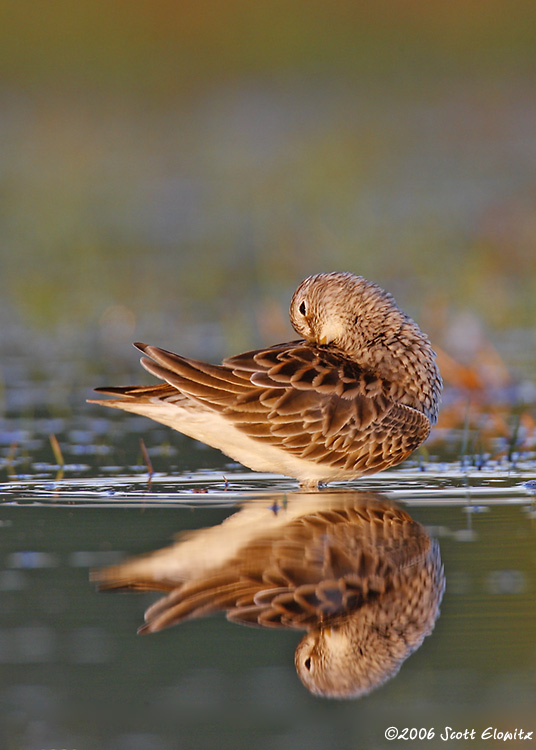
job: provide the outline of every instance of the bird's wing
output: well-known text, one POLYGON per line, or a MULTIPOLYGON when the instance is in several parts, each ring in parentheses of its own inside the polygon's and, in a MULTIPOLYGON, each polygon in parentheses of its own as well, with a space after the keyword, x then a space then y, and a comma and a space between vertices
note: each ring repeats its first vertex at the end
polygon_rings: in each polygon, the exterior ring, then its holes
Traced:
MULTIPOLYGON (((179 402, 186 396, 224 416, 250 437, 282 448, 293 455, 348 470, 375 471, 402 460, 427 438, 431 423, 422 412, 395 400, 396 386, 364 370, 335 352, 298 341, 228 358, 219 366, 185 358, 154 346, 136 345, 148 356, 141 359, 144 368, 168 384, 154 388, 99 389, 122 397, 128 401, 143 399, 179 402)), ((120 401, 110 405, 122 406, 120 401)))
POLYGON ((269 564, 261 577, 265 587, 259 586, 251 602, 246 599, 237 602, 227 615, 228 619, 244 624, 306 629, 345 618, 365 605, 383 597, 398 586, 401 576, 413 575, 410 569, 418 570, 430 555, 431 541, 421 525, 417 523, 404 511, 382 503, 306 514, 290 524, 279 539, 272 545, 269 564))
MULTIPOLYGON (((228 620, 248 625, 280 628, 307 629, 345 617, 389 592, 395 587, 402 570, 411 564, 421 564, 430 551, 430 541, 423 529, 404 512, 389 506, 375 508, 308 513, 291 522, 275 535, 267 534, 246 545, 237 556, 221 568, 184 582, 148 609, 140 633, 154 632, 192 618, 201 617, 216 611, 226 611, 228 620)), ((142 575, 129 583, 132 588, 143 588, 147 578, 142 575)), ((110 576, 101 577, 105 588, 110 588, 110 576)))
MULTIPOLYGON (((142 386, 137 385, 131 386, 112 386, 98 387, 94 389, 95 392, 107 395, 119 397, 119 401, 123 399, 127 402, 130 401, 141 401, 146 400, 149 402, 156 400, 165 401, 171 399, 177 400, 178 394, 176 388, 165 383, 160 385, 142 386)), ((87 402, 92 403, 111 405, 113 401, 109 400, 91 399, 87 402)))

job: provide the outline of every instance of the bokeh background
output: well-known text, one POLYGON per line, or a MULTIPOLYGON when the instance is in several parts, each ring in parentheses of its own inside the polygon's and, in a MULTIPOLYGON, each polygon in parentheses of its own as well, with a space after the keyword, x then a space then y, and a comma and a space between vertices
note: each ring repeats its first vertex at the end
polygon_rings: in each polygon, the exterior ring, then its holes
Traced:
POLYGON ((23 339, 36 347, 36 369, 45 355, 35 337, 56 352, 76 351, 83 340, 93 347, 81 359, 120 358, 134 367, 137 359, 128 342, 138 336, 192 355, 215 356, 273 341, 290 333, 286 310, 290 295, 302 277, 321 270, 352 270, 385 285, 441 346, 462 359, 486 337, 513 366, 526 366, 535 347, 536 204, 536 5, 530 0, 404 0, 336 0, 205 1, 119 0, 109 2, 2 2, 0 30, 0 296, 2 349, 12 352, 23 339))

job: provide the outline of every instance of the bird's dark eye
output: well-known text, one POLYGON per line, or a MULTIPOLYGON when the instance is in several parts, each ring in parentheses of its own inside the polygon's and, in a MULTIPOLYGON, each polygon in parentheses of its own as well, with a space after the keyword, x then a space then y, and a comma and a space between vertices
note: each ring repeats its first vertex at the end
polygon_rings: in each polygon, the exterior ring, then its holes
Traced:
POLYGON ((310 671, 311 667, 311 658, 309 657, 304 661, 304 665, 307 670, 310 671))
POLYGON ((299 307, 299 311, 304 317, 306 313, 306 306, 304 301, 302 301, 299 307))

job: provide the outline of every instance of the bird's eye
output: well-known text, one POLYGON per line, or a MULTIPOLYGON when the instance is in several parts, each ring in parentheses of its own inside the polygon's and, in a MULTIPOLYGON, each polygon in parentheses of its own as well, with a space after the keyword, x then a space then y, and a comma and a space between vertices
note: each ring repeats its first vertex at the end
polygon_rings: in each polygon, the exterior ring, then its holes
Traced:
POLYGON ((304 317, 306 313, 306 306, 304 301, 302 301, 299 307, 299 311, 304 317))
POLYGON ((304 661, 304 665, 307 670, 310 671, 311 667, 311 658, 309 657, 304 661))

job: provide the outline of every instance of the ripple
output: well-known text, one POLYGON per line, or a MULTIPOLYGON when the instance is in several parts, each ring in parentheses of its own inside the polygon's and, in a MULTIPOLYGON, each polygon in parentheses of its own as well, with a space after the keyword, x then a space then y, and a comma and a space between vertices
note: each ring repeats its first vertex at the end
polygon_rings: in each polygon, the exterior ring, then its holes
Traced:
MULTIPOLYGON (((36 476, 22 476, 0 485, 1 505, 23 505, 132 506, 146 505, 157 506, 202 506, 223 507, 232 506, 260 495, 296 492, 299 485, 293 480, 279 475, 234 471, 224 475, 219 471, 204 471, 181 474, 155 473, 150 478, 147 474, 128 473, 91 477, 47 478, 36 476)), ((331 483, 328 488, 342 491, 359 489, 386 494, 393 499, 412 505, 470 505, 473 513, 485 505, 508 503, 531 505, 534 497, 533 467, 519 468, 515 471, 499 470, 488 472, 461 470, 459 465, 441 465, 441 470, 436 472, 407 469, 392 470, 351 482, 331 483)))

